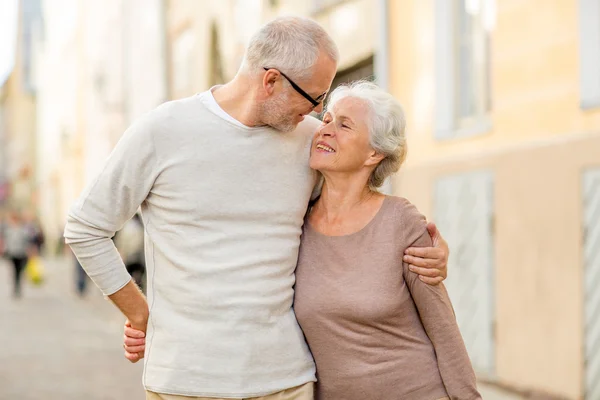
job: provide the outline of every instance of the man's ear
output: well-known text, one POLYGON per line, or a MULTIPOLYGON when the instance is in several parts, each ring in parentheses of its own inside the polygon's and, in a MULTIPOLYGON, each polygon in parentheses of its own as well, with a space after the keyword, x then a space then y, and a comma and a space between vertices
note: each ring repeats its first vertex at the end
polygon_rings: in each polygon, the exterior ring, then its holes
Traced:
POLYGON ((279 78, 280 74, 277 70, 273 69, 269 69, 271 70, 267 70, 263 77, 263 86, 268 95, 272 95, 274 93, 275 89, 275 85, 277 81, 279 78))
POLYGON ((382 154, 378 153, 377 152, 373 150, 369 157, 365 162, 365 166, 375 166, 381 162, 386 157, 382 154))

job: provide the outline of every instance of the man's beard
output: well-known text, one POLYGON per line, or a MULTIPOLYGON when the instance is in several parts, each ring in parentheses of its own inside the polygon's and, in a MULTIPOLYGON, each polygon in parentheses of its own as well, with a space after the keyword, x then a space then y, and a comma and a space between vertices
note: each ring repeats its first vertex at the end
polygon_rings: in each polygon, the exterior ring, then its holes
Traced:
POLYGON ((286 93, 281 95, 267 100, 261 105, 261 113, 263 122, 267 125, 277 130, 285 133, 293 131, 298 125, 295 121, 295 116, 291 116, 286 113, 288 97, 286 93))

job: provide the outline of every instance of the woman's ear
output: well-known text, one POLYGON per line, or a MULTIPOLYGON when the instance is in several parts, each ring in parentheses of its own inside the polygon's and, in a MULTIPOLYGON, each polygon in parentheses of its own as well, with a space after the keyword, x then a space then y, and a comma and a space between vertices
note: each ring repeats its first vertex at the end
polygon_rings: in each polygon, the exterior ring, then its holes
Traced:
POLYGON ((378 153, 377 152, 373 150, 368 158, 365 163, 365 166, 375 166, 379 164, 386 157, 382 154, 378 153))

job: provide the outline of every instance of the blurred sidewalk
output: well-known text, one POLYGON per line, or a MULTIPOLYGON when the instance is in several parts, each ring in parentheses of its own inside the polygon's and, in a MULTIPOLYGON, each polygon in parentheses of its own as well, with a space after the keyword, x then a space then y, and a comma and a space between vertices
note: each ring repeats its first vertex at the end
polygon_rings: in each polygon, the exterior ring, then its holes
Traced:
POLYGON ((528 398, 513 394, 508 392, 490 385, 479 383, 478 387, 483 399, 486 400, 525 400, 528 398))
MULTIPOLYGON (((11 271, 7 263, 0 261, 0 360, 0 399, 38 400, 43 399, 79 400, 142 400, 144 395, 141 383, 142 363, 132 365, 123 358, 122 343, 122 329, 124 318, 100 293, 92 283, 88 281, 88 292, 84 298, 79 298, 75 293, 75 268, 71 259, 63 258, 45 261, 46 281, 41 287, 33 287, 25 281, 23 298, 15 302, 10 296, 11 271)), ((523 400, 526 399, 487 385, 480 384, 480 390, 485 400, 523 400)))
POLYGON ((16 301, 11 298, 12 271, 6 262, 0 261, 0 399, 23 400, 59 399, 68 400, 143 400, 144 396, 141 380, 142 363, 133 365, 123 358, 122 339, 122 329, 124 318, 112 305, 102 297, 98 289, 89 281, 87 296, 80 298, 75 293, 75 268, 72 259, 63 258, 45 261, 46 282, 40 287, 34 287, 24 281, 23 297, 16 301))

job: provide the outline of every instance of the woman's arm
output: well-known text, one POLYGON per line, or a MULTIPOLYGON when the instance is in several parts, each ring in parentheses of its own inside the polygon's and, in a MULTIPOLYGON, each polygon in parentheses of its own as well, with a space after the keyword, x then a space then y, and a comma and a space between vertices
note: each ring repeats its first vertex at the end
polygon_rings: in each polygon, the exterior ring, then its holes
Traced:
MULTIPOLYGON (((435 286, 429 285, 420 280, 418 275, 411 271, 408 263, 403 262, 403 275, 419 313, 423 325, 434 347, 441 376, 447 392, 451 399, 469 400, 481 398, 476 386, 476 378, 461 335, 451 303, 444 285, 440 284, 435 286)), ((410 246, 417 247, 429 247, 433 244, 431 238, 423 224, 423 234, 410 246)))

